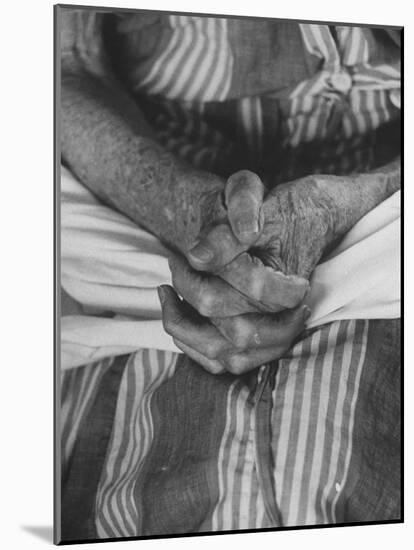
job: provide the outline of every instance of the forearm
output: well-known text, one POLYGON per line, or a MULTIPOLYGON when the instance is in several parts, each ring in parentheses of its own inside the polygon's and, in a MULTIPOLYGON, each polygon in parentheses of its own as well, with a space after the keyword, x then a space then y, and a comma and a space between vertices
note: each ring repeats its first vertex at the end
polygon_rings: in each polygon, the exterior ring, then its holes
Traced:
POLYGON ((62 155, 69 166, 85 185, 101 198, 112 205, 169 244, 183 250, 191 243, 203 223, 210 196, 212 205, 216 204, 217 190, 223 189, 224 181, 215 175, 195 170, 177 159, 156 143, 151 129, 133 100, 110 79, 106 80, 78 70, 64 70, 62 76, 61 115, 62 155), (205 208, 199 208, 202 202, 205 208))
POLYGON ((401 183, 401 174, 400 159, 398 158, 390 163, 366 174, 358 174, 345 177, 339 176, 321 176, 316 178, 316 184, 326 198, 328 207, 331 212, 331 227, 337 237, 345 234, 365 215, 391 195, 400 189, 401 183))

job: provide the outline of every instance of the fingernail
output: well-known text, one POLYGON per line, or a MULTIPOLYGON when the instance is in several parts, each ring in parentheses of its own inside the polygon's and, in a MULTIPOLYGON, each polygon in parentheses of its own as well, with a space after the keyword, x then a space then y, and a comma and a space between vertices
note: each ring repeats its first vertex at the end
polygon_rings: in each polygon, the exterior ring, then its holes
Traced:
POLYGON ((166 297, 166 293, 164 288, 162 286, 158 286, 157 289, 158 294, 161 305, 163 305, 166 297))
POLYGON ((311 315, 311 310, 307 305, 303 306, 302 311, 304 321, 308 320, 311 315))
POLYGON ((194 260, 202 262, 206 262, 210 261, 213 257, 213 251, 209 248, 202 244, 198 244, 189 251, 189 254, 194 260))
POLYGON ((258 220, 253 218, 249 218, 251 219, 239 219, 236 223, 236 228, 239 235, 249 234, 253 233, 257 233, 259 230, 258 220))

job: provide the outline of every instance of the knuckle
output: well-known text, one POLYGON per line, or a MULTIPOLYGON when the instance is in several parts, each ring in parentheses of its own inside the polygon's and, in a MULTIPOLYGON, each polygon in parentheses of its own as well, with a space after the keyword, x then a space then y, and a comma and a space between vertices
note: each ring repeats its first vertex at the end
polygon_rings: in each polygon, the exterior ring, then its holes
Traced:
POLYGON ((200 293, 199 299, 198 310, 201 315, 208 317, 214 316, 215 311, 216 307, 216 301, 215 296, 212 292, 208 290, 204 290, 204 291, 200 293))
POLYGON ((239 318, 235 318, 231 323, 228 329, 228 335, 232 343, 237 349, 244 350, 248 345, 250 332, 246 322, 239 318))
POLYGON ((246 367, 246 360, 242 357, 244 356, 237 355, 233 355, 228 358, 226 362, 227 370, 233 374, 238 375, 243 373, 246 367))
POLYGON ((204 347, 204 353, 208 359, 209 359, 213 360, 217 358, 219 354, 219 346, 216 342, 212 341, 207 341, 204 347))
POLYGON ((225 373, 225 368, 218 362, 215 362, 210 365, 209 372, 212 374, 222 374, 224 371, 225 373))

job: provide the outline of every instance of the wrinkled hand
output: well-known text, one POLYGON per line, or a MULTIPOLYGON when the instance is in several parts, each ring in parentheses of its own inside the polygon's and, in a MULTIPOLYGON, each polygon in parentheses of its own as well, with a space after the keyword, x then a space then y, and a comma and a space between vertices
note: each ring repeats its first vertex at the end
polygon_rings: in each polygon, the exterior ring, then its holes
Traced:
POLYGON ((201 315, 185 301, 180 299, 174 289, 168 285, 162 285, 158 291, 163 310, 163 320, 165 331, 172 336, 176 346, 211 373, 218 374, 228 371, 234 374, 241 374, 280 357, 290 348, 293 341, 305 328, 305 322, 311 312, 306 305, 276 314, 260 314, 250 313, 224 318, 215 318, 209 319, 201 315))
POLYGON ((248 172, 240 172, 228 179, 225 195, 227 222, 204 227, 197 244, 187 254, 188 262, 182 258, 172 258, 170 264, 174 286, 185 300, 181 302, 172 288, 164 287, 160 291, 165 328, 173 337, 178 347, 212 372, 230 371, 239 374, 282 355, 301 331, 310 312, 306 306, 300 306, 308 286, 307 280, 326 249, 342 236, 368 211, 387 195, 386 183, 372 175, 347 178, 331 176, 311 176, 282 185, 271 191, 262 205, 263 189, 257 176, 248 172))
POLYGON ((308 288, 308 280, 324 251, 338 236, 335 232, 336 204, 318 186, 317 177, 307 177, 281 185, 269 192, 262 206, 258 208, 260 196, 258 189, 260 180, 254 174, 244 171, 233 175, 227 183, 226 196, 228 223, 206 228, 201 235, 200 242, 188 252, 187 259, 194 269, 216 274, 242 293, 265 311, 278 311, 296 306, 303 298, 308 288), (247 231, 241 233, 240 228, 247 220, 256 218, 260 227, 255 233, 247 231), (245 190, 249 186, 250 194, 245 190))
POLYGON ((173 285, 184 300, 180 300, 174 289, 165 285, 159 289, 165 330, 171 335, 179 348, 212 373, 229 372, 240 374, 267 362, 281 357, 289 348, 294 340, 304 329, 311 310, 302 303, 309 285, 307 279, 333 233, 330 229, 329 210, 310 178, 283 185, 271 192, 263 203, 264 190, 259 178, 250 172, 243 171, 229 178, 225 191, 225 200, 228 222, 205 227, 196 245, 187 254, 188 262, 182 257, 171 257, 170 262, 173 285))
MULTIPOLYGON (((226 370, 239 374, 279 357, 290 347, 293 340, 303 329, 311 311, 305 306, 278 315, 258 313, 284 307, 278 303, 276 308, 252 297, 242 294, 219 277, 194 270, 183 257, 174 256, 169 259, 174 286, 186 300, 182 302, 171 287, 163 286, 160 290, 160 298, 163 305, 163 318, 166 331, 172 335, 177 346, 211 372, 218 373, 226 370)), ((261 209, 264 189, 259 179, 254 174, 242 172, 230 178, 226 185, 225 196, 229 224, 207 228, 197 247, 198 257, 225 264, 230 261, 225 270, 230 271, 232 255, 238 254, 256 242, 264 229, 264 222, 261 209), (214 246, 209 248, 209 242, 214 246)), ((283 293, 297 283, 304 286, 301 279, 276 274, 276 278, 283 293)), ((260 264, 254 260, 243 275, 243 282, 251 269, 255 270, 260 264)), ((271 269, 263 269, 262 275, 268 276, 273 274, 271 269)), ((296 301, 302 298, 303 290, 296 294, 296 301)), ((264 291, 269 292, 268 284, 263 284, 264 291)))

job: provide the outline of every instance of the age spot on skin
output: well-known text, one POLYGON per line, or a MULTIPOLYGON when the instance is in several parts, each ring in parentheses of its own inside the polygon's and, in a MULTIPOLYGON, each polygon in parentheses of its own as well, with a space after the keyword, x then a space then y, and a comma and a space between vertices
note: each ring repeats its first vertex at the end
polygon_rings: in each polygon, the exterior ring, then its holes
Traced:
POLYGON ((164 212, 168 220, 169 221, 171 222, 174 218, 174 216, 171 210, 167 207, 165 209, 164 207, 164 212))

